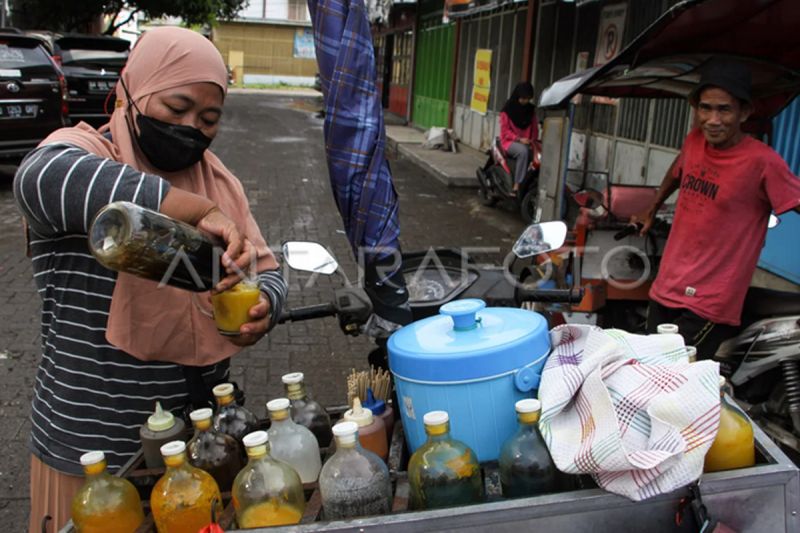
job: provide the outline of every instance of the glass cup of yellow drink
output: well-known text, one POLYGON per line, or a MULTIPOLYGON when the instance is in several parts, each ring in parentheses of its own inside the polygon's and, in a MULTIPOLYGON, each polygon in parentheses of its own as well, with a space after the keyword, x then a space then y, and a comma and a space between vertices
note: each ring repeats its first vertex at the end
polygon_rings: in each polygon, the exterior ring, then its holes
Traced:
POLYGON ((226 291, 212 295, 213 316, 218 330, 222 335, 231 336, 240 335, 241 326, 251 321, 249 310, 259 303, 260 291, 257 281, 253 279, 246 279, 226 291))

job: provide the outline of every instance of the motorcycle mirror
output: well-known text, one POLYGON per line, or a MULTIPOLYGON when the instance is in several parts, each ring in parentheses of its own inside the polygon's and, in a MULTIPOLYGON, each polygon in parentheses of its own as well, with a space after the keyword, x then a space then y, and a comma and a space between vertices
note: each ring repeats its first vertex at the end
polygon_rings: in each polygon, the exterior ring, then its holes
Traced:
POLYGON ((566 224, 561 221, 552 221, 538 224, 534 224, 527 227, 518 239, 512 248, 512 252, 520 259, 529 257, 559 248, 563 245, 566 238, 567 228, 566 224))
POLYGON ((285 260, 292 269, 329 275, 335 273, 338 268, 338 263, 334 257, 320 244, 315 242, 301 241, 288 241, 282 245, 282 252, 285 260))
POLYGON ((778 217, 771 213, 769 218, 768 225, 768 229, 771 229, 779 225, 781 221, 778 217))

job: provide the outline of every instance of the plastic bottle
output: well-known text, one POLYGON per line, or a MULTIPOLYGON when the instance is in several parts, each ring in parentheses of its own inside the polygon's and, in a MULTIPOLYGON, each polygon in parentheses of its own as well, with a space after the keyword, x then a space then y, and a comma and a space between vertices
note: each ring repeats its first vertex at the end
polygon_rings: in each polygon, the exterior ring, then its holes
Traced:
POLYGON ((359 440, 363 448, 371 451, 377 455, 385 462, 388 457, 388 445, 385 426, 381 418, 373 416, 372 412, 368 409, 363 408, 358 397, 354 397, 353 408, 344 413, 343 418, 346 421, 352 421, 357 423, 359 428, 358 432, 359 436, 359 440))
POLYGON ((82 455, 80 459, 87 480, 73 499, 71 508, 73 524, 79 533, 133 533, 145 519, 139 495, 136 489, 128 480, 110 475, 106 470, 106 463, 104 453, 100 451, 92 451, 82 455))
POLYGON ((225 270, 221 267, 221 257, 225 247, 221 241, 203 233, 193 226, 129 202, 114 202, 101 209, 95 217, 88 232, 89 248, 96 259, 104 266, 110 269, 165 283, 175 287, 197 292, 209 291, 215 284, 214 279, 224 275, 225 270))
POLYGON ((209 408, 203 408, 191 412, 190 416, 195 430, 194 435, 187 445, 187 453, 190 463, 194 466, 210 473, 217 483, 221 491, 230 491, 236 476, 243 466, 241 450, 238 443, 233 437, 216 431, 212 426, 213 411, 209 408))
POLYGON ((310 429, 317 439, 318 443, 321 448, 329 446, 332 440, 331 421, 327 412, 320 404, 309 397, 307 393, 304 381, 304 374, 300 372, 296 372, 283 375, 282 379, 287 397, 291 403, 291 416, 295 422, 310 429))
POLYGON ((519 424, 518 431, 503 444, 499 460, 501 485, 504 497, 509 498, 530 496, 557 491, 556 469, 538 428, 541 406, 537 399, 524 399, 515 403, 519 424))
POLYGON ((235 402, 233 385, 229 383, 216 385, 212 390, 217 402, 217 412, 214 418, 214 428, 220 432, 232 436, 241 444, 244 436, 249 433, 256 430, 257 426, 257 418, 248 410, 235 402))
POLYGON ((466 444, 451 438, 449 431, 449 414, 444 411, 432 411, 425 414, 423 420, 428 438, 426 442, 416 450, 409 461, 408 472, 410 488, 410 504, 412 509, 429 509, 462 505, 481 502, 483 498, 483 486, 480 467, 475 454, 466 444))
POLYGON ((362 404, 364 408, 369 409, 375 417, 380 418, 384 424, 387 437, 387 444, 390 446, 392 439, 394 424, 394 412, 391 406, 387 405, 383 400, 376 399, 373 394, 372 389, 368 388, 367 391, 367 401, 362 404))
POLYGON ((749 467, 755 465, 755 447, 753 430, 750 422, 743 411, 736 405, 726 398, 724 389, 725 383, 725 378, 720 376, 720 392, 721 402, 719 431, 705 457, 704 472, 711 472, 749 467))
POLYGON ((387 466, 377 455, 361 447, 358 442, 358 425, 354 422, 341 422, 332 427, 336 444, 336 453, 323 465, 319 481, 324 519, 333 520, 385 514, 390 513, 392 497, 391 483, 387 466))
POLYGON ((162 446, 161 450, 166 467, 166 472, 157 482, 152 491, 150 503, 158 533, 196 533, 212 521, 212 505, 216 510, 216 516, 220 515, 223 509, 219 488, 210 474, 189 464, 185 451, 186 447, 182 441, 173 441, 162 446))
POLYGON ((278 398, 267 403, 267 407, 271 421, 271 425, 268 431, 272 457, 285 462, 297 471, 303 483, 311 483, 317 481, 321 467, 320 449, 316 439, 309 429, 294 422, 289 415, 290 401, 286 398, 278 398))
POLYGON ((271 526, 296 524, 300 522, 305 508, 304 492, 299 475, 290 465, 271 457, 267 433, 263 431, 256 431, 245 436, 244 441, 249 461, 243 470, 237 475, 233 486, 232 497, 239 527, 244 529, 271 526))
POLYGON ((175 417, 171 412, 163 410, 159 402, 156 402, 155 411, 140 428, 140 437, 146 466, 149 468, 159 468, 165 466, 161 455, 160 448, 168 442, 181 439, 185 436, 185 425, 182 419, 175 417))

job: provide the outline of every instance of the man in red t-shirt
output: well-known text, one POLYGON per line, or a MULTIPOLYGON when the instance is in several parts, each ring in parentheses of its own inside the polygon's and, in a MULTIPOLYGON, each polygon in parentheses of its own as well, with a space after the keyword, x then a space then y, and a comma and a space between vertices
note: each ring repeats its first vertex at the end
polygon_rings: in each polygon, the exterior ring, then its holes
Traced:
POLYGON ((646 213, 632 218, 632 222, 643 222, 642 235, 648 231, 659 208, 676 189, 679 193, 673 224, 660 264, 657 277, 650 290, 647 328, 652 334, 659 323, 675 323, 687 344, 696 346, 700 358, 712 357, 721 342, 735 334, 739 325, 744 299, 764 243, 770 211, 780 214, 800 207, 800 179, 791 172, 783 159, 768 146, 744 134, 740 126, 751 114, 751 74, 745 65, 712 59, 701 74, 700 82, 688 99, 696 112, 697 126, 687 135, 680 153, 665 176, 654 203, 646 213))

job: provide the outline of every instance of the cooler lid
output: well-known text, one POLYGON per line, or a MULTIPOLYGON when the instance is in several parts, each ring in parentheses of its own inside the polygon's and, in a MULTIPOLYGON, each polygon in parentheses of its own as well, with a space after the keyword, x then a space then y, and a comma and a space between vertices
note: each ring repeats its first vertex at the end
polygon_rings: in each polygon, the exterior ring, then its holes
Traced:
POLYGON ((490 377, 507 373, 531 364, 546 355, 551 350, 546 320, 539 313, 515 308, 486 308, 485 302, 479 299, 464 299, 447 303, 441 307, 438 315, 415 322, 395 332, 389 339, 388 346, 390 367, 393 373, 402 378, 434 382, 453 382, 490 377))

